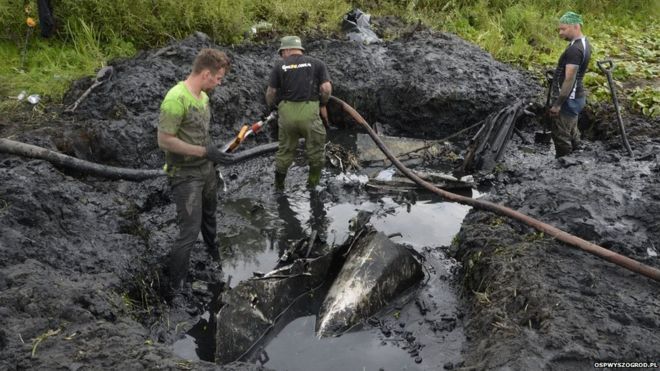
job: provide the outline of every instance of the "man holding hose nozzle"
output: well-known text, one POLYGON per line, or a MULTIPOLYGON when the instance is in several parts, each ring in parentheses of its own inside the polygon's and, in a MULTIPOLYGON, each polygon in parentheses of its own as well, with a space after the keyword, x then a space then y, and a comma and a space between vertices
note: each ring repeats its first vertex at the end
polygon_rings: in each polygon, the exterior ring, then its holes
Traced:
POLYGON ((202 235, 209 252, 214 259, 219 260, 219 253, 216 238, 217 177, 214 163, 223 162, 226 158, 211 141, 209 130, 211 114, 207 92, 211 91, 220 84, 225 74, 230 69, 230 61, 225 53, 215 49, 206 48, 200 51, 193 62, 192 70, 188 77, 169 90, 161 104, 158 128, 158 145, 166 154, 166 170, 176 205, 179 234, 171 249, 169 265, 170 285, 175 296, 181 292, 189 267, 191 251, 201 229, 202 235))
POLYGON ((324 165, 324 151, 326 132, 322 120, 327 122, 327 114, 326 105, 332 92, 332 88, 326 65, 321 60, 304 55, 300 38, 296 36, 286 36, 281 39, 281 44, 278 51, 282 59, 276 63, 271 72, 266 95, 266 103, 270 109, 277 104, 278 112, 278 138, 279 144, 276 158, 275 187, 277 191, 284 191, 286 173, 293 161, 299 138, 305 138, 306 150, 309 166, 308 186, 313 187, 319 184, 322 169, 324 165))
POLYGON ((559 36, 570 42, 558 61, 553 80, 559 88, 559 94, 549 111, 549 115, 554 117, 552 128, 552 135, 557 158, 568 155, 579 146, 580 134, 577 126, 579 114, 586 104, 586 95, 583 85, 583 78, 587 70, 591 54, 591 46, 581 30, 583 22, 581 15, 572 12, 567 12, 560 18, 559 31, 559 36))

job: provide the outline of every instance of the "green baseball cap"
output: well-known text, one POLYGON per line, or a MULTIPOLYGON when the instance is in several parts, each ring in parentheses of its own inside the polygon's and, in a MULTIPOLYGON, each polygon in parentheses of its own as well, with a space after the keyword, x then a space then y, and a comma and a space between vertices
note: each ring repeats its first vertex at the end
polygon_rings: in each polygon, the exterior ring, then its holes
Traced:
POLYGON ((278 53, 285 49, 296 49, 305 50, 302 46, 301 40, 300 37, 296 36, 285 36, 280 39, 282 40, 281 41, 280 48, 278 49, 278 53))
POLYGON ((559 20, 561 24, 577 24, 582 25, 583 21, 582 16, 576 13, 570 11, 563 14, 559 20))

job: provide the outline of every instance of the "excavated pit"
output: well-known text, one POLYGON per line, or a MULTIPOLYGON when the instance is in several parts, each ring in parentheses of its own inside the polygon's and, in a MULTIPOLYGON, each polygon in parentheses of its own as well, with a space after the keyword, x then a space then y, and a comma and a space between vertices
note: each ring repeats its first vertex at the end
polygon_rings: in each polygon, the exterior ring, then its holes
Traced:
MULTIPOLYGON (((327 229, 327 240, 346 238, 347 222, 360 208, 377 212, 376 227, 386 233, 403 232, 402 243, 411 244, 435 264, 435 273, 417 297, 394 305, 347 340, 349 344, 363 344, 373 367, 400 365, 416 370, 442 367, 578 369, 591 366, 594 360, 660 360, 658 284, 532 233, 521 225, 478 211, 470 213, 457 238, 451 240, 469 209, 421 197, 373 197, 358 189, 337 183, 334 169, 324 173, 323 207, 314 209, 304 188, 305 167, 295 166, 287 180, 290 193, 289 210, 272 198, 273 157, 265 157, 222 168, 228 191, 219 193, 219 238, 224 259, 221 271, 200 248, 194 248, 191 265, 190 308, 172 308, 164 304, 159 290, 167 279, 161 268, 176 232, 174 205, 165 178, 135 182, 102 180, 51 166, 48 162, 0 155, 0 368, 140 368, 259 369, 259 364, 218 365, 202 360, 182 360, 182 341, 211 322, 203 316, 218 309, 217 294, 259 271, 269 271, 286 244, 305 235, 315 222, 327 229), (425 233, 421 221, 447 223, 445 235, 425 233), (448 244, 464 268, 459 274, 445 251, 448 244), (399 343, 386 340, 389 333, 400 337, 399 343)), ((540 100, 541 89, 531 77, 495 60, 478 48, 449 34, 420 32, 407 39, 366 46, 339 40, 307 41, 306 52, 327 61, 336 96, 346 100, 387 135, 437 139, 468 126, 518 99, 540 100)), ((556 162, 549 147, 524 145, 515 137, 495 175, 480 177, 482 186, 489 186, 489 197, 657 268, 660 198, 657 194, 660 164, 654 155, 641 162, 624 158, 616 140, 593 143, 590 149, 556 162)), ((168 88, 187 75, 194 55, 201 47, 219 47, 200 34, 161 49, 143 52, 134 58, 113 62, 114 76, 91 93, 73 115, 61 115, 37 129, 19 130, 8 122, 1 131, 16 139, 101 163, 132 168, 160 168, 164 158, 155 141, 159 105, 168 88)), ((221 144, 232 138, 242 124, 257 120, 265 110, 264 93, 270 65, 276 60, 276 44, 220 47, 232 57, 233 69, 211 96, 213 138, 221 144)), ((290 351, 305 353, 293 339, 308 339, 309 319, 294 319, 265 350, 272 360, 264 367, 289 368, 290 351)), ((630 141, 639 153, 658 153, 657 122, 633 121, 630 141)), ((351 130, 354 124, 334 106, 329 107, 334 126, 329 139, 351 130)), ((308 361, 346 350, 327 344, 306 352, 308 361)), ((90 79, 75 82, 64 103, 72 103, 91 83, 90 79)), ((274 140, 271 129, 245 144, 245 148, 274 140)), ((207 347, 196 355, 203 359, 214 352, 207 347)), ((359 360, 359 350, 345 358, 359 360)))

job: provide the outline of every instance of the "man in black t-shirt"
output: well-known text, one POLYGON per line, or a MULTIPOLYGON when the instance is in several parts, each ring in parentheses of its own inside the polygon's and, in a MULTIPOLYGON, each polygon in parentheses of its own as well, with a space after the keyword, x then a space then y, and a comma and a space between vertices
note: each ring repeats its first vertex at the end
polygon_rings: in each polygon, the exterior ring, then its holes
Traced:
POLYGON ((322 169, 324 165, 324 150, 326 134, 321 117, 327 122, 326 105, 331 94, 332 88, 326 65, 321 60, 304 55, 300 38, 296 36, 286 36, 281 39, 279 51, 282 60, 277 62, 270 73, 269 85, 266 94, 266 102, 269 107, 278 106, 278 136, 279 144, 276 159, 275 188, 280 191, 284 189, 285 179, 288 169, 293 161, 299 138, 305 138, 306 150, 310 168, 308 179, 308 186, 313 187, 319 184, 322 169))
POLYGON ((570 42, 559 59, 553 80, 559 90, 558 96, 549 111, 550 116, 554 117, 552 128, 552 135, 557 158, 569 154, 579 146, 580 135, 577 125, 579 115, 586 103, 586 95, 583 85, 583 78, 587 70, 591 54, 591 46, 587 39, 582 33, 581 28, 583 23, 581 15, 571 12, 567 12, 560 18, 559 31, 559 36, 570 42))

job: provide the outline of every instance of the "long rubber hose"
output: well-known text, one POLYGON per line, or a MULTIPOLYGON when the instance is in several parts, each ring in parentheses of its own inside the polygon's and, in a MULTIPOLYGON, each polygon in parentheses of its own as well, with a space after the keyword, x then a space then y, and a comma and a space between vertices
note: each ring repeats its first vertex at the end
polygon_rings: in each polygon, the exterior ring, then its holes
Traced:
POLYGON ((420 186, 450 201, 468 205, 477 208, 493 212, 519 221, 539 231, 549 235, 565 243, 583 250, 637 273, 641 274, 656 281, 660 281, 660 270, 619 254, 570 234, 536 219, 504 206, 483 200, 478 200, 458 195, 441 189, 422 179, 402 164, 389 150, 361 115, 349 105, 341 99, 331 96, 330 98, 341 106, 343 110, 365 129, 380 149, 401 172, 420 186))
MULTIPOLYGON (((72 169, 96 176, 113 179, 123 179, 137 181, 166 175, 163 170, 155 169, 136 169, 116 167, 98 164, 70 156, 38 146, 2 138, 0 138, 0 152, 46 160, 56 165, 72 169)), ((243 151, 226 155, 226 160, 222 164, 231 164, 239 162, 268 153, 276 152, 278 143, 274 142, 243 151)))

